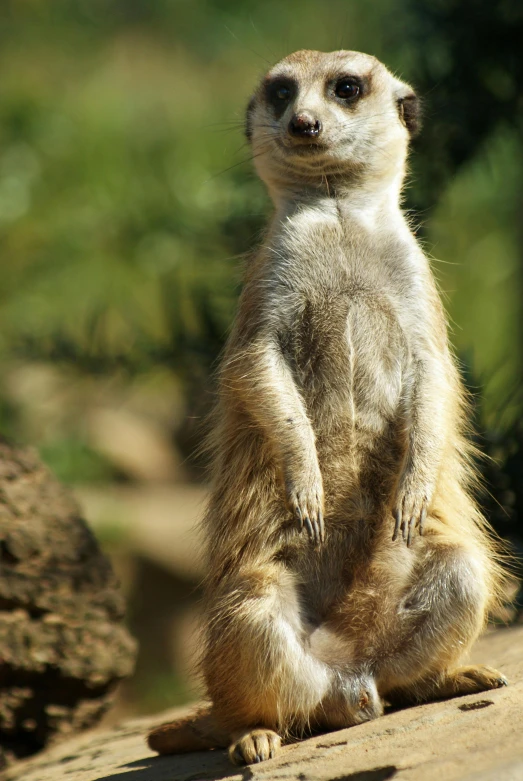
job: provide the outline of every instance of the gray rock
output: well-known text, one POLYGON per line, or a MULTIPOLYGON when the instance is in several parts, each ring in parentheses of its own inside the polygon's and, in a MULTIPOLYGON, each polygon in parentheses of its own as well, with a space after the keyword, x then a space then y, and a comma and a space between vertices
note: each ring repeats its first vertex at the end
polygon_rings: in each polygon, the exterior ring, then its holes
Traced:
POLYGON ((32 450, 16 450, 0 440, 0 743, 4 761, 36 752, 57 737, 93 725, 109 707, 117 682, 132 672, 136 650, 135 643, 123 625, 124 602, 108 559, 102 554, 94 537, 81 517, 76 503, 42 464, 32 450))

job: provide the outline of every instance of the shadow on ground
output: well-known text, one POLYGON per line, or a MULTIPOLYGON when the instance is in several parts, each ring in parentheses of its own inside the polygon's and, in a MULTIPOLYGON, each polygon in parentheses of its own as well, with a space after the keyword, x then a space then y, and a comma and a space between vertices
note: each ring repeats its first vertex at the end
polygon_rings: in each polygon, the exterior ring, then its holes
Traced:
MULTIPOLYGON (((205 755, 195 753, 170 757, 150 757, 125 764, 119 767, 127 769, 120 773, 116 773, 98 778, 94 781, 175 781, 179 778, 185 781, 218 781, 224 778, 231 778, 231 772, 237 780, 248 781, 254 780, 254 775, 249 767, 243 768, 233 768, 225 755, 217 752, 206 752, 205 755), (199 761, 204 755, 207 761, 199 761), (205 763, 207 767, 201 767, 205 763)), ((398 769, 394 766, 390 765, 338 777, 332 781, 387 781, 395 776, 398 769)))
POLYGON ((243 781, 250 781, 254 776, 249 768, 234 768, 224 752, 210 751, 206 752, 197 752, 185 755, 159 757, 149 757, 119 766, 123 772, 115 772, 92 781, 176 781, 180 779, 187 781, 218 781, 224 778, 230 778, 232 774, 243 781))

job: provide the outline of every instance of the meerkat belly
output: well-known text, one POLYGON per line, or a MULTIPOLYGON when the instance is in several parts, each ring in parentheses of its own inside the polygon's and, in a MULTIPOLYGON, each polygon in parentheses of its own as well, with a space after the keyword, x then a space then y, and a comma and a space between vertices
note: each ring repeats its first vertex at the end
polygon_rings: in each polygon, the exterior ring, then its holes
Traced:
POLYGON ((390 453, 390 447, 377 447, 387 440, 395 441, 401 424, 400 405, 402 390, 402 367, 407 359, 406 341, 394 308, 386 295, 367 292, 359 294, 345 294, 320 302, 309 302, 305 305, 301 319, 297 320, 294 355, 297 378, 316 432, 319 458, 338 469, 348 465, 352 471, 360 471, 361 463, 368 460, 369 452, 390 453))
POLYGON ((379 435, 396 417, 402 389, 402 366, 405 360, 405 343, 399 323, 386 299, 360 297, 350 301, 348 311, 344 339, 347 358, 344 372, 347 382, 348 421, 356 434, 360 432, 366 436, 379 435))

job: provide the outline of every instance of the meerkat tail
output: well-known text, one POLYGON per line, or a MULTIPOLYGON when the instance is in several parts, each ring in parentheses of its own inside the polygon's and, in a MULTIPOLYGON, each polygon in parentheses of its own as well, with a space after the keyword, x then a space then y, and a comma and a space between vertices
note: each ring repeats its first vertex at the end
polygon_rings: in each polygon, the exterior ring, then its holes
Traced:
POLYGON ((150 749, 162 755, 169 754, 178 754, 224 747, 230 742, 225 734, 222 734, 215 724, 211 712, 211 706, 200 709, 196 712, 159 726, 150 731, 147 737, 147 743, 150 749))

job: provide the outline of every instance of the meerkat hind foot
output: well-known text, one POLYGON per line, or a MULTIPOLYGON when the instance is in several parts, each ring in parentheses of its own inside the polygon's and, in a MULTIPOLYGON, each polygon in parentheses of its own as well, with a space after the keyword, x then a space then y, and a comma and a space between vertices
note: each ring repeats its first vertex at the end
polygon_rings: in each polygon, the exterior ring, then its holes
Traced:
POLYGON ((395 707, 406 707, 424 702, 435 701, 468 695, 499 688, 509 685, 507 679, 498 671, 493 668, 483 665, 459 667, 448 673, 438 681, 431 680, 423 681, 408 687, 398 689, 390 693, 386 699, 395 707))
POLYGON ((228 751, 231 761, 237 765, 252 764, 267 760, 274 757, 281 745, 281 739, 279 735, 270 729, 262 728, 256 728, 239 734, 230 746, 228 751))
POLYGON ((461 696, 503 687, 508 685, 508 681, 500 672, 493 668, 483 665, 476 665, 472 666, 466 666, 458 668, 447 676, 443 683, 443 693, 438 692, 439 696, 446 697, 461 696))

